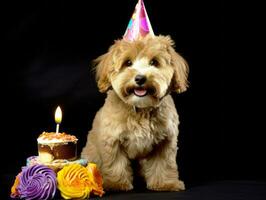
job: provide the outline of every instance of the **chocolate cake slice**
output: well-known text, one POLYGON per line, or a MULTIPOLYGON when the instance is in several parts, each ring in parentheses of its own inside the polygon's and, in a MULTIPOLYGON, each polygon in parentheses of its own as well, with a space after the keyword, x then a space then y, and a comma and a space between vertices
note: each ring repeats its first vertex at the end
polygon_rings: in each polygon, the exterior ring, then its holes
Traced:
POLYGON ((54 161, 52 160, 60 159, 73 160, 77 159, 77 143, 78 139, 73 135, 70 135, 65 133, 43 132, 38 138, 37 140, 38 144, 38 148, 39 160, 44 163, 48 163, 54 161))

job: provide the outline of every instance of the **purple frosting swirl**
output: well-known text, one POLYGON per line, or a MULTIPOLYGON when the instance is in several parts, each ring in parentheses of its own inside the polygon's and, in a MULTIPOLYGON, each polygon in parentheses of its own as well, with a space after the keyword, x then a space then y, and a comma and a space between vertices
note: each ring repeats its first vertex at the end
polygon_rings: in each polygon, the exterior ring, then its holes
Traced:
POLYGON ((19 184, 17 188, 18 191, 20 195, 20 198, 24 198, 27 200, 40 199, 44 200, 51 199, 54 197, 56 190, 56 175, 54 171, 48 167, 43 165, 35 165, 28 167, 24 167, 22 168, 22 172, 19 178, 20 180, 19 184))

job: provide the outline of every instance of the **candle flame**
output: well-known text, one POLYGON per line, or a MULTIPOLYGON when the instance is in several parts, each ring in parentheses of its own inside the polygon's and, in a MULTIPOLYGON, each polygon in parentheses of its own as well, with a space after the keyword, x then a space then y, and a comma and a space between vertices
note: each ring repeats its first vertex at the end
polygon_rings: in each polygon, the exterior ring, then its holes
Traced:
POLYGON ((61 106, 58 106, 55 112, 55 122, 58 124, 60 124, 62 120, 62 111, 60 107, 61 106))

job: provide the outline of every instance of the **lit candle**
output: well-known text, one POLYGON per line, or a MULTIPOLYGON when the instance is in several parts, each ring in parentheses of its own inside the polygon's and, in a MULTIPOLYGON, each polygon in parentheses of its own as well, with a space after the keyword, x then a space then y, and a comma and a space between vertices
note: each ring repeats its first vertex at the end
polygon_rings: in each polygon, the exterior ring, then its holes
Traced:
POLYGON ((56 133, 59 133, 59 124, 61 123, 62 119, 62 112, 60 107, 58 106, 55 112, 55 121, 57 125, 56 128, 56 133))

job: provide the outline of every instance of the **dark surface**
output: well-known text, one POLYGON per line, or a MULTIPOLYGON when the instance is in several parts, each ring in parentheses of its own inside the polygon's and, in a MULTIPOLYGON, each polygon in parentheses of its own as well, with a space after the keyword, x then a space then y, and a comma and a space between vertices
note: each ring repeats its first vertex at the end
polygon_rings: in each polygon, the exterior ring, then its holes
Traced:
MULTIPOLYGON (((184 1, 160 0, 144 0, 155 34, 170 35, 176 42, 176 50, 188 61, 190 68, 189 80, 190 84, 188 91, 180 95, 172 94, 180 117, 179 151, 177 160, 181 178, 188 185, 188 191, 180 193, 123 193, 107 194, 105 198, 145 198, 202 199, 265 199, 265 184, 258 181, 266 181, 265 146, 264 119, 260 115, 265 113, 259 102, 266 103, 260 96, 265 89, 257 89, 266 78, 258 79, 258 83, 252 80, 252 75, 254 58, 246 68, 241 62, 246 63, 251 49, 246 48, 246 38, 238 41, 246 52, 237 56, 238 50, 231 47, 235 41, 226 47, 224 35, 222 2, 188 0, 184 1), (233 54, 238 60, 233 66, 229 65, 231 61, 228 54, 229 49, 233 49, 233 54), (248 180, 243 182, 221 181, 223 180, 248 180)), ((44 131, 55 131, 54 114, 56 108, 59 104, 63 111, 63 120, 59 130, 76 135, 79 139, 78 154, 86 142, 87 131, 91 128, 92 121, 97 111, 103 104, 105 95, 99 93, 89 63, 98 56, 105 53, 114 40, 122 37, 137 1, 131 0, 116 1, 57 1, 49 2, 31 1, 10 2, 2 5, 3 22, 1 25, 4 35, 2 44, 1 75, 1 144, 0 192, 4 200, 15 176, 26 162, 26 158, 37 154, 37 137, 44 131)), ((245 30, 235 36, 239 38, 246 30, 246 23, 245 19, 245 30)), ((239 19, 233 26, 239 25, 239 19)))
MULTIPOLYGON (((202 183, 198 183, 194 185, 187 186, 187 190, 180 192, 159 192, 149 191, 139 187, 129 192, 108 192, 101 198, 93 196, 89 199, 125 199, 132 200, 145 199, 149 200, 158 199, 164 199, 193 200, 198 200, 196 199, 205 200, 265 200, 266 194, 266 182, 258 181, 234 181, 230 181, 208 182, 202 183)), ((9 183, 11 176, 9 175, 0 180, 6 180, 6 183, 9 183)), ((61 199, 58 190, 55 199, 61 199)), ((8 191, 0 191, 5 193, 8 191)), ((4 199, 12 199, 7 197, 4 199)))
POLYGON ((220 182, 209 182, 202 184, 198 184, 197 186, 193 186, 189 187, 186 191, 180 192, 150 192, 152 191, 140 192, 120 193, 116 193, 106 194, 105 199, 168 199, 191 200, 197 199, 206 200, 252 200, 264 200, 266 196, 266 182, 237 181, 222 181, 220 182))

